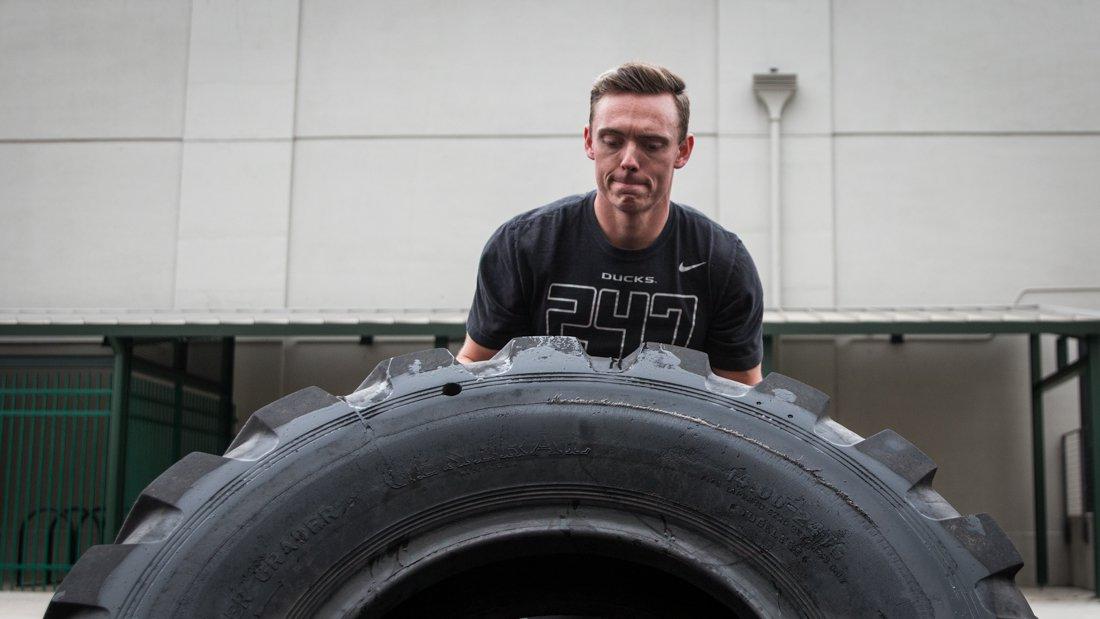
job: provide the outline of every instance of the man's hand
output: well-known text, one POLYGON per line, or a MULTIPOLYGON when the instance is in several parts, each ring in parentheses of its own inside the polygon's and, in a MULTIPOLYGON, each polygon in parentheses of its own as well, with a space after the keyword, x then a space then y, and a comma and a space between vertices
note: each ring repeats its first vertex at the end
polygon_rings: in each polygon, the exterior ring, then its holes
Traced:
POLYGON ((494 356, 498 350, 492 349, 482 346, 476 342, 467 334, 464 344, 456 356, 456 360, 463 364, 468 363, 487 360, 494 356))
MULTIPOLYGON (((456 356, 456 360, 463 364, 468 363, 487 360, 494 356, 498 350, 485 347, 479 344, 467 334, 464 344, 456 356)), ((712 368, 716 375, 751 386, 758 384, 763 380, 760 364, 746 371, 735 371, 712 368)))
POLYGON ((763 380, 761 364, 745 371, 734 371, 711 368, 716 375, 739 382, 746 385, 753 386, 759 383, 763 380))

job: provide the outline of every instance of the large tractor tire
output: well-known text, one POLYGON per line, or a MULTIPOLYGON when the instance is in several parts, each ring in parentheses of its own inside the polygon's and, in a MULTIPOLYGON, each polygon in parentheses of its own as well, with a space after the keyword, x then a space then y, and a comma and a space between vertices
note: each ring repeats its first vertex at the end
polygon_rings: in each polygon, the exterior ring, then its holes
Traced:
POLYGON ((961 516, 929 486, 936 466, 921 451, 888 429, 864 440, 825 417, 826 396, 777 373, 753 389, 711 374, 704 353, 651 343, 620 362, 588 356, 573 338, 519 338, 489 361, 463 366, 442 348, 394 358, 380 364, 355 393, 339 398, 313 387, 288 396, 254 413, 223 457, 192 452, 149 485, 135 503, 114 545, 91 547, 57 590, 46 615, 52 617, 537 617, 541 616, 660 617, 756 616, 773 617, 1031 617, 1032 612, 1013 582, 1022 560, 1004 533, 987 515, 961 516))

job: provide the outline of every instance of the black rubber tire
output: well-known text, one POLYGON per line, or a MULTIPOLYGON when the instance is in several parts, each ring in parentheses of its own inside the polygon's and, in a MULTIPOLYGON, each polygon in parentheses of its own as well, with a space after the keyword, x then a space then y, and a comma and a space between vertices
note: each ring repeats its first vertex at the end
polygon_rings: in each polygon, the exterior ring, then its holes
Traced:
POLYGON ((147 487, 129 513, 115 544, 91 547, 60 586, 46 613, 52 617, 434 616, 505 617, 564 615, 655 617, 668 616, 1033 617, 1013 579, 1023 562, 1006 536, 988 515, 961 516, 929 486, 936 466, 921 451, 888 429, 864 440, 825 417, 826 395, 775 373, 753 389, 712 375, 705 354, 651 343, 620 363, 588 356, 573 338, 519 338, 490 361, 463 366, 442 348, 394 358, 380 364, 355 393, 340 399, 313 387, 288 396, 254 413, 224 456, 190 453, 147 487))

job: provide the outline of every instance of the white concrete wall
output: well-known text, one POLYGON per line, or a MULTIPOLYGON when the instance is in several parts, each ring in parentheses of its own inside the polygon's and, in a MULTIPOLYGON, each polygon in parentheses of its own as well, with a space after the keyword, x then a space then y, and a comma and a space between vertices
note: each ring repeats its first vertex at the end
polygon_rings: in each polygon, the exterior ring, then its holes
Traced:
POLYGON ((591 166, 579 148, 589 82, 596 73, 627 58, 667 63, 686 77, 693 100, 693 130, 701 136, 694 160, 679 175, 674 193, 743 235, 764 273, 769 273, 768 146, 764 113, 751 92, 751 75, 773 66, 799 74, 800 89, 784 114, 783 302, 786 306, 1005 303, 1026 286, 1095 283, 1097 203, 1100 155, 1100 46, 1094 42, 1100 7, 1093 3, 931 2, 901 5, 863 0, 628 2, 362 2, 349 0, 244 2, 167 0, 139 3, 3 2, 0 6, 0 207, 4 216, 0 305, 11 307, 466 307, 475 259, 488 232, 509 215, 592 185, 591 166), (67 239, 61 252, 39 238, 67 239), (142 211, 121 230, 112 223, 142 211), (117 230, 105 243, 99 227, 117 230), (423 280, 415 291, 399 284, 423 280))
MULTIPOLYGON (((692 130, 700 136, 693 160, 677 176, 674 197, 704 211, 744 237, 763 274, 770 272, 767 119, 751 91, 751 75, 774 67, 799 74, 799 89, 783 118, 783 303, 788 306, 1011 303, 1023 287, 1100 284, 1100 200, 1100 43, 1100 3, 1063 1, 882 3, 874 0, 714 0, 625 2, 269 0, 195 0, 50 2, 6 0, 0 6, 0 307, 258 308, 262 307, 451 308, 469 305, 477 255, 491 230, 511 215, 592 186, 592 167, 580 148, 588 85, 597 72, 630 58, 665 63, 686 78, 693 101, 692 130)), ((1018 337, 987 340, 912 340, 897 347, 880 340, 788 340, 780 368, 833 394, 836 417, 864 434, 895 426, 941 462, 940 489, 962 509, 991 511, 1030 557, 1032 539, 1025 348, 1018 337)), ((340 391, 364 362, 419 343, 360 349, 349 343, 242 343, 238 365, 238 404, 248 410, 310 380, 340 391)), ((1062 575, 1056 437, 1075 424, 1076 395, 1066 386, 1047 397, 1053 576, 1062 575)))

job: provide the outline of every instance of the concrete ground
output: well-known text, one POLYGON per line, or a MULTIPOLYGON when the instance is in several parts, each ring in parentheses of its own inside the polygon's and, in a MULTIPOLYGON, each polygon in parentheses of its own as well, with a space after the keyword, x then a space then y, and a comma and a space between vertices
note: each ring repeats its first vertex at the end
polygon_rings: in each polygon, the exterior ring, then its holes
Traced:
MULTIPOLYGON (((1024 588, 1023 592, 1039 619, 1082 619, 1093 617, 1100 619, 1100 601, 1088 590, 1065 587, 1048 587, 1043 589, 1033 588, 1024 588)), ((37 619, 41 618, 52 594, 51 592, 0 592, 0 619, 37 619)))
POLYGON ((0 618, 7 619, 20 619, 41 618, 53 592, 35 592, 5 591, 0 593, 0 618))
POLYGON ((1045 588, 1021 588, 1037 617, 1041 619, 1073 619, 1100 618, 1100 601, 1091 590, 1067 587, 1047 587, 1045 588))

